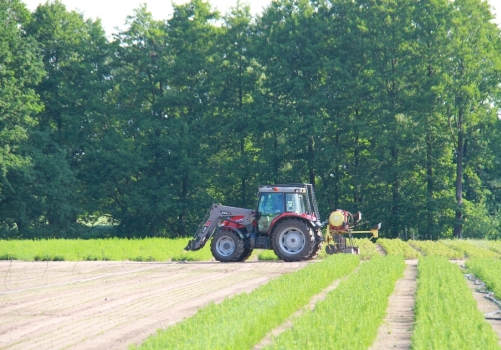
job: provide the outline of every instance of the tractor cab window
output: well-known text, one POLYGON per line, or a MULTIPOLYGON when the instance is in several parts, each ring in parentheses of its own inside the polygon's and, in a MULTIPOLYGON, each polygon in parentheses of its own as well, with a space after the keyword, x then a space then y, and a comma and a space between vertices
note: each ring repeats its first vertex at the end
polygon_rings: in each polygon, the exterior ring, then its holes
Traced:
POLYGON ((282 193, 275 193, 262 193, 259 201, 258 210, 262 215, 266 215, 282 213, 284 212, 284 208, 283 195, 282 193))
POLYGON ((286 212, 294 212, 299 214, 303 214, 306 213, 305 194, 295 193, 287 193, 286 196, 286 212))

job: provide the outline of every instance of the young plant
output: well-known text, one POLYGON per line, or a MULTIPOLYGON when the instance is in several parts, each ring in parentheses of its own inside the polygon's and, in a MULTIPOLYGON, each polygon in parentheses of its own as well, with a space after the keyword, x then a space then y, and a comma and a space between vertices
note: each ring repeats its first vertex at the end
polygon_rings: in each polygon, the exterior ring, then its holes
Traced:
POLYGON ((399 239, 390 239, 380 238, 376 243, 381 245, 388 255, 402 255, 406 259, 414 259, 418 258, 421 254, 411 247, 408 243, 403 241, 399 239))
POLYGON ((414 332, 412 336, 412 349, 499 349, 497 337, 492 328, 485 320, 483 315, 478 309, 475 301, 458 266, 449 262, 446 258, 429 256, 421 258, 418 265, 418 285, 416 297, 415 315, 416 319, 414 332))
POLYGON ((461 252, 448 247, 441 242, 437 241, 432 241, 426 240, 428 241, 409 240, 408 243, 413 247, 417 249, 426 256, 440 256, 445 257, 449 259, 460 259, 464 258, 464 254, 461 252))
POLYGON ((440 242, 444 243, 445 245, 462 253, 469 258, 496 258, 500 255, 494 252, 488 249, 482 248, 468 241, 460 240, 441 240, 440 242))
POLYGON ((482 280, 485 284, 487 288, 495 294, 496 298, 501 299, 501 260, 489 258, 474 258, 466 261, 466 267, 471 270, 473 274, 482 280))
POLYGON ((359 256, 361 260, 370 260, 372 257, 380 255, 376 248, 375 244, 370 240, 367 238, 354 238, 355 247, 356 246, 360 247, 359 248, 359 256))

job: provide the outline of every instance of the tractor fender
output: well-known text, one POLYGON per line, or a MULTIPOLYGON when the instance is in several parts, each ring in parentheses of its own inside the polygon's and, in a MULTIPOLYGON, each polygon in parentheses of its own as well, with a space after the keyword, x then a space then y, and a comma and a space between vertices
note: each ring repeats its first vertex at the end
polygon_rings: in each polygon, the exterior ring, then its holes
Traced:
POLYGON ((239 229, 235 227, 229 226, 220 226, 218 230, 218 231, 223 230, 227 230, 235 232, 241 239, 245 239, 246 237, 246 235, 239 229))

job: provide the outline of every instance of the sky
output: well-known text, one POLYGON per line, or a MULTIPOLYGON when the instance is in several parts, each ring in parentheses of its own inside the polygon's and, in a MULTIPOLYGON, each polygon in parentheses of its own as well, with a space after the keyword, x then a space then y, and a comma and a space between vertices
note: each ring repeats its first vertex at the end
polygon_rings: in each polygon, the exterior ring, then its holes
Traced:
MULTIPOLYGON (((183 4, 190 0, 122 0, 118 1, 100 0, 62 0, 68 10, 77 10, 83 13, 86 19, 90 17, 94 19, 101 18, 102 24, 108 36, 116 32, 115 27, 119 27, 121 29, 125 29, 125 24, 126 17, 133 14, 133 9, 138 8, 141 4, 146 3, 148 11, 152 13, 154 20, 162 20, 170 18, 173 12, 171 4, 183 4)), ((237 0, 209 0, 212 7, 218 9, 220 13, 224 14, 229 11, 229 8, 236 6, 237 0)), ((246 0, 250 5, 252 14, 261 13, 263 8, 270 4, 271 0, 246 0)), ((46 2, 46 0, 22 0, 32 12, 38 5, 46 2)))
MULTIPOLYGON (((138 8, 142 3, 146 3, 148 9, 152 14, 154 19, 161 20, 170 18, 173 12, 171 3, 181 4, 189 1, 187 0, 122 0, 118 1, 100 0, 62 0, 68 10, 77 10, 84 13, 84 18, 101 18, 103 26, 108 36, 118 31, 114 28, 125 29, 125 21, 127 16, 133 14, 133 9, 138 8)), ((237 0, 210 0, 211 5, 216 8, 223 14, 228 12, 229 8, 235 6, 237 0)), ((261 13, 263 8, 270 4, 271 0, 247 0, 250 5, 252 14, 261 13)), ((501 27, 501 0, 488 0, 496 16, 496 22, 501 27)), ((32 12, 40 3, 44 3, 47 1, 33 0, 22 0, 32 12)))

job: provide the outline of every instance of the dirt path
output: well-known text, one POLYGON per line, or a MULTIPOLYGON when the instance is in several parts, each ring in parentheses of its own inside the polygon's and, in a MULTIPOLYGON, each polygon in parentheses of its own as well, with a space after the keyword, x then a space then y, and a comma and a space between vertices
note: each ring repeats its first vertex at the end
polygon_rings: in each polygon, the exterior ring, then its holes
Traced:
POLYGON ((404 272, 404 276, 396 282, 395 290, 389 299, 389 304, 383 325, 379 329, 377 338, 371 348, 373 350, 400 349, 409 349, 411 344, 411 338, 414 322, 414 314, 415 296, 417 285, 417 260, 406 260, 407 267, 404 272))
POLYGON ((230 295, 249 291, 279 275, 299 269, 308 263, 252 262, 230 264, 212 263, 162 263, 76 262, 11 262, 2 261, 0 267, 0 349, 56 349, 60 348, 83 349, 126 349, 130 343, 140 343, 157 329, 171 325, 186 317, 193 315, 199 308, 212 301, 218 302, 230 295))

